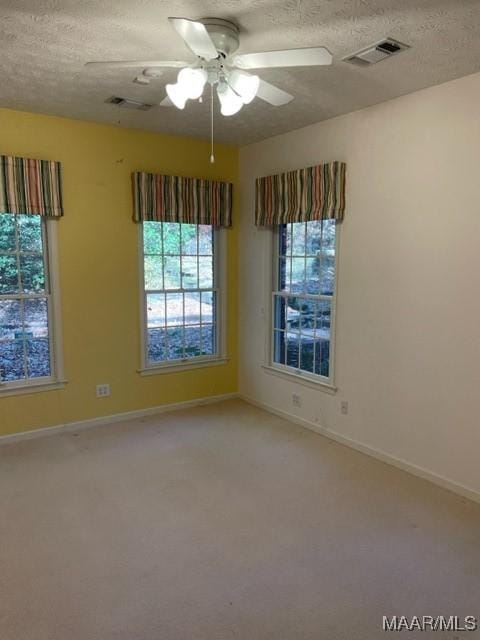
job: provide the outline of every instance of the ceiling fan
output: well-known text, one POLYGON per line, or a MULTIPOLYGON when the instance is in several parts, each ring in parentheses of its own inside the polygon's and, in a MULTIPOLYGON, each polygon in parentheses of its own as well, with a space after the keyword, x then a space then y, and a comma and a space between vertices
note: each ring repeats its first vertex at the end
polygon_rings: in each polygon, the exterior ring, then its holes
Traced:
POLYGON ((180 109, 184 108, 187 100, 201 99, 206 84, 211 85, 212 109, 213 115, 213 95, 215 87, 220 104, 222 116, 230 116, 240 111, 242 107, 257 97, 274 106, 280 106, 288 103, 293 99, 292 95, 252 74, 246 70, 285 67, 330 65, 333 57, 325 47, 316 47, 240 54, 234 55, 239 46, 239 29, 237 25, 227 20, 216 18, 205 18, 197 21, 185 18, 169 17, 169 22, 195 56, 196 60, 192 63, 173 60, 166 61, 150 60, 98 62, 88 62, 87 66, 111 68, 143 68, 143 74, 146 79, 158 76, 158 70, 163 67, 180 68, 176 83, 166 85, 167 96, 160 104, 164 106, 174 106, 180 109))

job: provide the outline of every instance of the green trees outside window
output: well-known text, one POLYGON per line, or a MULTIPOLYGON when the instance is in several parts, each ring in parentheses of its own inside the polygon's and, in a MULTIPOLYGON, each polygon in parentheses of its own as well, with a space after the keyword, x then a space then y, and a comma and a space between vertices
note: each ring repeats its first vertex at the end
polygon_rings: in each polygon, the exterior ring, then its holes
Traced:
POLYGON ((43 218, 37 215, 0 214, 0 380, 7 382, 46 377, 51 376, 49 322, 49 296, 46 237, 43 218))

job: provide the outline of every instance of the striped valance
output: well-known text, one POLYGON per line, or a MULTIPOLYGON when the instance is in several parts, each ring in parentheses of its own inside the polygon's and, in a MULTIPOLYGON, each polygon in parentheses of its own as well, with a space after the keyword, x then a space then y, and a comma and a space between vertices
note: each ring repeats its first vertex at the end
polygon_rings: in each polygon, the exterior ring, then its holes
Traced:
POLYGON ((257 179, 256 184, 256 225, 263 226, 326 219, 334 219, 340 222, 343 218, 345 205, 345 180, 346 164, 341 162, 332 162, 257 179))
POLYGON ((154 221, 179 222, 197 224, 207 224, 217 226, 231 226, 232 192, 233 187, 231 183, 183 177, 136 172, 133 176, 134 204, 134 213, 133 218, 135 222, 154 221))
POLYGON ((25 214, 39 215, 54 218, 63 216, 61 176, 61 166, 59 162, 6 156, 0 156, 0 213, 25 214))

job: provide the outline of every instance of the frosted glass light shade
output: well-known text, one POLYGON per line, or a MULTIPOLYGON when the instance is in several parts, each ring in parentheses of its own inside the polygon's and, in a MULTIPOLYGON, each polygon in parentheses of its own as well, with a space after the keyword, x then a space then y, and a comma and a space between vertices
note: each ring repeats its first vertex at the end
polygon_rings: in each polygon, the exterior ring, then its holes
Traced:
POLYGON ((228 81, 233 90, 240 96, 244 104, 249 104, 255 97, 258 91, 259 85, 259 76, 248 74, 238 70, 234 70, 229 76, 228 81))
POLYGON ((222 82, 217 86, 217 93, 221 106, 221 113, 225 116, 230 116, 236 114, 243 107, 243 99, 233 91, 226 83, 222 82))
POLYGON ((199 69, 184 68, 178 73, 177 82, 188 99, 197 99, 202 95, 208 76, 207 72, 203 69, 199 69))
POLYGON ((183 87, 177 83, 173 84, 166 84, 166 91, 168 96, 174 105, 179 109, 184 109, 186 102, 188 98, 183 87))

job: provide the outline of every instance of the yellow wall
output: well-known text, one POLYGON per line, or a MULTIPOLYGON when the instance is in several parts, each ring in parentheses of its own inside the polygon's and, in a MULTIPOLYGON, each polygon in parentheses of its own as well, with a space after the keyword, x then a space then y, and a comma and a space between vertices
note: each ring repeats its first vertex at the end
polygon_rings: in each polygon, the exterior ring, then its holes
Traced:
POLYGON ((0 398, 0 435, 202 397, 233 392, 237 387, 236 304, 237 254, 237 232, 235 218, 238 208, 238 153, 234 147, 216 145, 216 164, 209 164, 209 146, 207 142, 9 110, 0 110, 0 154, 57 160, 62 161, 65 217, 58 222, 59 259, 66 389, 0 398), (137 226, 132 221, 131 173, 136 170, 226 180, 234 183, 234 227, 228 231, 228 363, 224 365, 142 378, 137 372, 140 364, 140 331, 137 226), (104 382, 111 383, 112 397, 99 399, 95 395, 95 384, 104 382))

